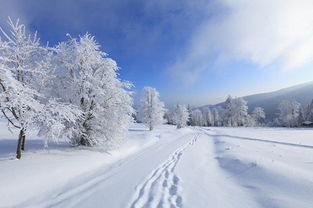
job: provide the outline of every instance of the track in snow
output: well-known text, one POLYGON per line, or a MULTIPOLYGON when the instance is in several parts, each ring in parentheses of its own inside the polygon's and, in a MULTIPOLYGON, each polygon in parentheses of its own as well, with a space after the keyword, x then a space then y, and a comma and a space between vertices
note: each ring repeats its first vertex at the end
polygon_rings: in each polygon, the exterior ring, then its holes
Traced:
POLYGON ((134 200, 130 203, 130 208, 161 208, 165 207, 172 208, 183 208, 183 200, 179 193, 179 183, 180 179, 174 172, 177 165, 182 155, 184 150, 189 146, 194 144, 197 140, 199 134, 196 134, 189 142, 178 149, 162 164, 156 169, 152 173, 140 186, 139 184, 134 200))

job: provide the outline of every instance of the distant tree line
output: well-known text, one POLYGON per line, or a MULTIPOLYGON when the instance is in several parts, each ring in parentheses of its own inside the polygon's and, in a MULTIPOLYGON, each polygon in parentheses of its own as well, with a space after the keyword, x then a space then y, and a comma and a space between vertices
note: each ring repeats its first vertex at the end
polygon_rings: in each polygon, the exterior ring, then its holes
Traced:
POLYGON ((191 108, 190 106, 186 107, 185 105, 179 104, 170 109, 165 109, 163 104, 159 99, 159 93, 154 88, 145 88, 145 94, 142 100, 138 113, 137 120, 144 123, 149 123, 151 130, 153 126, 158 124, 165 123, 177 125, 177 128, 181 128, 188 125, 193 126, 214 126, 237 127, 244 126, 248 127, 259 126, 271 126, 292 127, 296 127, 300 126, 304 123, 311 123, 313 120, 313 100, 304 110, 301 106, 301 104, 293 100, 282 100, 280 104, 277 107, 279 112, 273 121, 266 121, 266 115, 263 108, 259 107, 255 107, 251 113, 248 113, 248 107, 247 102, 242 98, 233 98, 229 95, 223 105, 213 107, 191 108), (153 99, 148 99, 147 95, 147 91, 152 91, 154 95, 158 95, 153 99), (150 104, 147 100, 151 100, 150 104))
POLYGON ((298 127, 303 125, 303 123, 312 123, 313 119, 313 100, 306 108, 302 108, 300 103, 296 101, 292 100, 282 100, 278 106, 278 112, 274 120, 270 121, 265 120, 266 116, 263 108, 259 107, 255 107, 249 115, 248 110, 248 106, 246 101, 242 98, 233 98, 229 96, 223 105, 215 107, 195 108, 197 109, 190 110, 190 125, 197 126, 227 126, 231 127, 246 126, 266 126, 289 127, 298 127))

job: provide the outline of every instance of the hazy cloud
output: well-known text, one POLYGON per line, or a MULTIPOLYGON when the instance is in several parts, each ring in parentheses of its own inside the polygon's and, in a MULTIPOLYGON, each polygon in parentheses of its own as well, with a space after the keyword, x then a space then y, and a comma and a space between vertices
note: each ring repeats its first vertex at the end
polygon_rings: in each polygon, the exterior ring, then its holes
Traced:
POLYGON ((312 61, 313 57, 313 0, 274 0, 251 1, 249 0, 221 0, 219 5, 225 9, 219 14, 208 18, 200 24, 198 28, 193 34, 192 39, 184 54, 180 55, 174 64, 169 67, 169 71, 187 82, 194 82, 202 71, 208 69, 215 64, 226 64, 241 61, 247 61, 258 65, 263 68, 272 65, 278 66, 281 69, 288 70, 297 68, 312 61))

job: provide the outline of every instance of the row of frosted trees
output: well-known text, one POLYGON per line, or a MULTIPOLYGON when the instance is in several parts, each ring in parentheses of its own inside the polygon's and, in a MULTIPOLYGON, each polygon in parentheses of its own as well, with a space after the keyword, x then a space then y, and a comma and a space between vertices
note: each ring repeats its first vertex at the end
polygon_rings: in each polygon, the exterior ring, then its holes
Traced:
POLYGON ((230 95, 225 102, 224 106, 220 106, 211 108, 204 108, 200 109, 190 110, 190 124, 197 126, 234 126, 232 127, 241 126, 273 126, 294 127, 301 126, 304 121, 313 121, 313 101, 304 109, 302 108, 300 103, 296 101, 292 100, 282 100, 278 106, 278 112, 276 116, 273 121, 268 121, 266 122, 265 118, 266 116, 263 108, 259 107, 254 108, 250 115, 248 112, 248 108, 247 103, 243 98, 232 98, 230 95))
POLYGON ((207 107, 199 109, 190 110, 191 114, 190 123, 191 125, 200 126, 234 126, 232 127, 241 126, 260 126, 262 121, 265 119, 265 114, 264 110, 260 107, 256 107, 251 114, 248 113, 248 109, 247 102, 242 98, 232 98, 230 95, 225 102, 224 106, 220 106, 211 108, 207 107))
POLYGON ((167 111, 164 107, 164 103, 159 98, 159 93, 153 88, 149 87, 145 87, 144 90, 137 116, 137 120, 148 125, 151 131, 155 127, 153 126, 164 123, 177 125, 177 128, 181 128, 187 125, 200 126, 256 126, 260 125, 260 121, 265 118, 265 114, 262 108, 258 107, 254 109, 251 115, 248 114, 247 102, 241 98, 236 98, 228 97, 225 103, 225 107, 218 107, 211 109, 210 108, 196 109, 192 110, 184 105, 180 104, 175 105, 175 106, 167 111))
POLYGON ((293 127, 300 126, 305 121, 313 121, 313 102, 307 107, 305 111, 301 108, 301 104, 295 101, 285 100, 281 101, 278 107, 279 112, 276 118, 270 122, 265 122, 266 115, 262 107, 255 107, 249 115, 247 103, 243 98, 233 98, 229 96, 223 105, 215 107, 207 107, 191 109, 191 108, 184 105, 178 104, 171 109, 167 110, 164 108, 164 104, 160 101, 158 92, 154 88, 146 87, 143 94, 140 107, 138 112, 137 119, 139 121, 148 124, 151 131, 154 126, 162 123, 175 124, 177 128, 181 128, 187 125, 198 126, 229 126, 233 127, 244 126, 262 126, 266 125, 271 126, 276 126, 293 127))
POLYGON ((6 119, 10 129, 15 128, 19 131, 17 150, 17 158, 21 158, 22 151, 25 147, 25 140, 31 131, 36 131, 46 142, 64 137, 73 145, 93 146, 98 145, 110 149, 120 144, 124 134, 127 130, 129 124, 133 119, 132 96, 129 90, 131 83, 119 79, 117 73, 118 67, 115 61, 107 57, 106 53, 102 52, 94 37, 89 34, 75 38, 68 35, 68 40, 51 47, 41 45, 39 39, 36 34, 27 34, 25 26, 18 21, 14 22, 9 19, 9 31, 0 28, 1 33, 0 46, 0 109, 2 117, 6 119))

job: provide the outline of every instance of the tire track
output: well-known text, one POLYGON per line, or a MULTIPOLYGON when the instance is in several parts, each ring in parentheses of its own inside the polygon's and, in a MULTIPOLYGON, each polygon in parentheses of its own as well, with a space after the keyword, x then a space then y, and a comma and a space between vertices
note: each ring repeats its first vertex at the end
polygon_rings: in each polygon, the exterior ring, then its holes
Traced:
POLYGON ((142 184, 138 186, 135 196, 130 205, 130 208, 161 208, 165 207, 172 208, 183 208, 183 199, 179 192, 179 185, 180 179, 175 173, 175 169, 184 151, 188 146, 193 145, 197 140, 199 134, 195 134, 189 142, 178 149, 162 164, 156 169, 152 173, 142 184))

